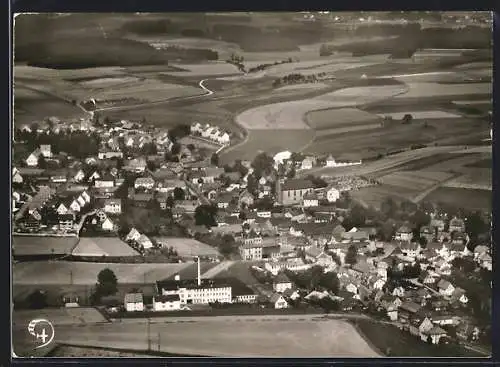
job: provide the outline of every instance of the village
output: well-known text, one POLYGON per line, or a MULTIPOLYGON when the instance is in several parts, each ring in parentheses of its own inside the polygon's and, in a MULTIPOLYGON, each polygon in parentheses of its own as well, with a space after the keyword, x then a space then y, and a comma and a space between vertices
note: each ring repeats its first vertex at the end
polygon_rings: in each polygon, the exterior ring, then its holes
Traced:
MULTIPOLYGON (((99 120, 91 119, 68 123, 52 118, 34 126, 25 126, 15 131, 15 145, 24 148, 24 156, 15 155, 12 169, 13 257, 20 261, 34 258, 37 252, 23 251, 23 244, 43 246, 45 256, 57 258, 56 242, 62 238, 74 239, 75 246, 67 258, 78 261, 135 262, 196 263, 196 276, 187 280, 178 274, 169 279, 156 279, 155 294, 147 298, 139 288, 108 307, 109 312, 135 315, 195 310, 200 304, 225 309, 230 314, 235 306, 290 310, 311 306, 333 313, 362 313, 393 324, 427 343, 476 343, 489 337, 492 261, 488 214, 462 211, 447 212, 434 203, 398 203, 388 198, 381 211, 365 208, 350 197, 348 192, 377 183, 361 176, 339 177, 329 180, 311 175, 299 178, 295 173, 318 166, 331 167, 362 164, 358 162, 338 162, 331 156, 311 157, 285 151, 272 157, 263 152, 256 154, 254 161, 236 161, 231 165, 219 164, 218 153, 231 144, 231 134, 212 124, 181 125, 169 130, 149 126, 143 122, 99 120), (202 278, 200 266, 211 262, 222 269, 228 264, 238 267, 258 282, 253 284, 234 276, 202 278), (193 239, 216 249, 212 254, 181 254, 161 238, 175 238, 182 243, 193 239)), ((66 306, 79 306, 76 298, 64 301, 66 306)))

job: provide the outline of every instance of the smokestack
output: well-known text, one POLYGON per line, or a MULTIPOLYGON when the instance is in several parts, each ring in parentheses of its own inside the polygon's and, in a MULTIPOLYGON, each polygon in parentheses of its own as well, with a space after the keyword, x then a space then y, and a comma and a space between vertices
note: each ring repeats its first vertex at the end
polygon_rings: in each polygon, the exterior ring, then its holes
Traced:
POLYGON ((201 284, 201 279, 200 264, 200 260, 198 256, 197 259, 197 283, 199 287, 201 284))

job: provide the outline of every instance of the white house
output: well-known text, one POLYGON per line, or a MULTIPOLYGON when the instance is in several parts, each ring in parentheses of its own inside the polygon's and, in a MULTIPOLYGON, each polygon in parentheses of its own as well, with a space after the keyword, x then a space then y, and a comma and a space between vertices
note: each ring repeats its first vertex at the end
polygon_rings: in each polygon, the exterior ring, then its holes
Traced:
POLYGON ((404 241, 411 241, 413 237, 413 235, 412 231, 409 227, 405 226, 401 226, 397 231, 395 235, 395 240, 404 241))
POLYGON ((37 149, 34 151, 27 157, 26 162, 27 166, 32 167, 34 167, 38 165, 39 158, 41 154, 40 149, 37 149))
POLYGON ((44 145, 40 145, 40 151, 42 155, 46 158, 51 158, 52 156, 51 145, 47 144, 42 144, 44 145))
POLYGON ((112 198, 110 199, 105 199, 104 204, 104 212, 112 214, 120 214, 122 210, 121 199, 112 198))
POLYGON ((336 202, 340 197, 340 191, 334 187, 329 187, 326 191, 326 197, 329 203, 336 202))
POLYGON ((155 183, 154 179, 150 177, 139 177, 141 178, 137 178, 134 183, 134 188, 136 189, 140 188, 151 189, 154 187, 155 183))
POLYGON ((144 249, 148 249, 153 247, 153 245, 151 241, 148 237, 143 234, 138 238, 137 237, 136 242, 144 247, 144 249))
POLYGON ((80 212, 81 208, 82 208, 80 204, 79 204, 77 199, 74 199, 71 203, 69 207, 69 208, 75 212, 80 212))
POLYGON ((277 293, 275 293, 270 297, 270 301, 274 308, 277 309, 283 309, 288 308, 288 303, 283 296, 277 293))
POLYGON ((143 296, 142 293, 127 293, 124 298, 124 302, 125 308, 127 312, 141 311, 145 311, 144 310, 143 296))
POLYGON ((441 295, 449 297, 452 296, 452 295, 455 290, 455 288, 449 281, 442 279, 438 282, 437 286, 439 291, 439 292, 441 295))
POLYGON ((16 169, 13 174, 12 181, 14 183, 21 183, 23 182, 23 178, 17 169, 16 169))
POLYGON ((314 158, 310 157, 305 157, 307 158, 304 158, 301 164, 301 169, 305 170, 308 169, 312 169, 314 165, 315 161, 314 158))
POLYGON ((334 167, 336 166, 336 162, 332 155, 329 155, 326 160, 326 167, 334 167))
POLYGON ((105 176, 101 178, 95 179, 94 186, 97 188, 109 188, 114 187, 115 182, 113 177, 110 175, 105 175, 105 176))
POLYGON ((202 126, 199 122, 195 122, 195 123, 191 125, 190 129, 191 133, 200 133, 202 130, 202 126))
POLYGON ((83 191, 80 195, 83 199, 84 197, 84 200, 88 203, 90 202, 91 198, 87 191, 83 191))
POLYGON ((315 192, 309 192, 305 194, 303 198, 303 206, 304 208, 315 207, 319 206, 319 201, 317 196, 315 192))
POLYGON ((114 227, 114 223, 108 218, 106 218, 101 225, 101 228, 106 231, 113 231, 114 227))
POLYGON ((167 295, 158 295, 154 296, 153 301, 153 311, 176 311, 181 309, 181 302, 179 294, 171 294, 167 295))
POLYGON ((127 241, 131 240, 133 241, 137 241, 137 239, 139 239, 141 235, 139 231, 138 231, 134 228, 132 228, 128 234, 125 239, 127 241))
POLYGON ((285 274, 281 273, 280 273, 274 281, 273 284, 273 290, 278 293, 282 293, 286 291, 287 289, 291 289, 292 287, 292 283, 285 274))

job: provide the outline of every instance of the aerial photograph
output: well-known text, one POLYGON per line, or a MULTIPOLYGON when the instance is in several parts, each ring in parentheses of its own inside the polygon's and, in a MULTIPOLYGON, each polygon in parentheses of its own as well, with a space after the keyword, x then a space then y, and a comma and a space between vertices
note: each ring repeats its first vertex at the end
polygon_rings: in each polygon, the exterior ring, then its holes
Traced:
POLYGON ((492 13, 474 11, 302 12, 130 13, 21 13, 13 15, 11 159, 12 357, 274 357, 375 358, 394 357, 491 357, 492 277, 492 13))

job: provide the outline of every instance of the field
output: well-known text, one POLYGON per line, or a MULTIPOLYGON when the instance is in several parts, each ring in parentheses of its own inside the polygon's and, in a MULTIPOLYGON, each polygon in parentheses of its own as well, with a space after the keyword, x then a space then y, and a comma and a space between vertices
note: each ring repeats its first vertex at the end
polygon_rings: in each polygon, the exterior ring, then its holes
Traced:
MULTIPOLYGON (((226 357, 373 357, 378 356, 349 323, 339 320, 317 321, 305 319, 301 322, 295 318, 290 320, 268 317, 256 322, 254 317, 249 318, 231 318, 226 321, 218 320, 218 318, 195 320, 188 322, 151 323, 152 344, 161 351, 189 355, 200 355, 226 357)), ((105 325, 89 325, 77 328, 78 332, 72 327, 61 326, 56 333, 56 342, 62 342, 84 346, 99 346, 105 343, 107 347, 140 350, 147 350, 147 325, 135 322, 130 323, 114 323, 105 325)), ((14 336, 17 343, 16 334, 14 336)))
POLYGON ((276 92, 281 92, 291 90, 304 89, 308 89, 319 90, 324 88, 328 86, 327 85, 323 83, 305 83, 303 84, 296 84, 288 85, 281 87, 275 89, 276 92))
POLYGON ((380 127, 380 119, 376 116, 358 109, 352 108, 341 108, 337 109, 332 109, 313 111, 306 114, 306 119, 309 126, 315 130, 319 130, 340 127, 349 127, 355 125, 367 125, 377 123, 380 127))
POLYGON ((407 84, 409 88, 408 92, 395 97, 398 98, 420 98, 439 97, 450 96, 473 95, 491 95, 492 91, 492 83, 475 83, 453 84, 427 83, 423 82, 421 83, 409 83, 407 84))
POLYGON ((443 111, 436 110, 432 111, 414 111, 406 112, 388 113, 380 114, 379 117, 384 117, 386 116, 391 117, 396 120, 401 120, 406 114, 410 114, 413 118, 417 120, 422 119, 433 119, 454 118, 458 118, 461 116, 459 115, 443 111))
POLYGON ((95 308, 57 308, 57 309, 27 310, 16 310, 13 314, 13 321, 12 319, 13 326, 27 326, 30 321, 37 318, 43 318, 49 320, 54 326, 69 325, 78 325, 91 324, 103 322, 107 322, 103 315, 95 308))
POLYGON ((19 86, 16 86, 13 98, 14 115, 13 119, 16 126, 20 126, 42 120, 47 117, 56 116, 61 119, 69 119, 85 117, 86 114, 80 109, 74 105, 49 94, 36 91, 19 86))
POLYGON ((458 100, 456 101, 452 101, 453 104, 460 106, 480 105, 492 105, 492 100, 458 100))
POLYGON ((293 130, 252 130, 248 131, 248 136, 242 144, 223 150, 220 155, 221 162, 225 163, 234 162, 235 159, 252 160, 259 151, 264 151, 271 155, 285 150, 298 151, 312 141, 315 133, 311 130, 303 130, 295 129, 293 130))
MULTIPOLYGON (((180 279, 197 279, 197 263, 191 263, 186 267, 168 277, 167 279, 174 279, 175 275, 179 275, 180 279)), ((219 263, 209 262, 200 262, 200 275, 204 278, 208 278, 204 274, 215 268, 219 263)))
POLYGON ((85 357, 89 358, 96 357, 103 358, 101 357, 120 358, 154 358, 154 356, 146 353, 135 352, 131 352, 112 350, 102 348, 81 347, 62 345, 56 347, 53 351, 48 354, 49 357, 59 357, 72 358, 85 357))
POLYGON ((173 247, 181 257, 200 256, 216 257, 220 255, 217 249, 204 243, 198 241, 194 239, 187 238, 165 237, 157 237, 156 240, 161 243, 168 247, 173 247))
POLYGON ((492 192, 489 190, 467 189, 462 188, 440 187, 435 190, 426 197, 427 202, 428 201, 439 203, 440 202, 446 204, 453 205, 457 207, 462 207, 466 209, 472 210, 491 211, 492 207, 492 192))
POLYGON ((226 270, 217 274, 214 278, 235 278, 239 280, 249 286, 259 285, 259 281, 255 278, 250 270, 250 266, 255 265, 260 265, 257 263, 243 262, 239 261, 234 263, 226 270))
POLYGON ((71 252, 78 242, 78 238, 74 237, 51 237, 29 236, 13 236, 12 244, 15 255, 25 256, 28 255, 61 255, 70 254, 71 252))
POLYGON ((317 97, 295 101, 277 103, 261 106, 244 111, 236 117, 236 121, 239 125, 251 130, 256 129, 307 129, 308 127, 302 119, 307 112, 338 107, 347 107, 374 102, 381 99, 392 97, 405 91, 401 86, 378 86, 376 87, 358 87, 346 88, 322 95, 317 97))
POLYGON ((73 284, 92 285, 96 283, 97 275, 102 269, 109 268, 114 271, 119 283, 131 283, 154 282, 158 280, 164 279, 178 272, 189 265, 189 263, 175 264, 170 263, 164 264, 130 264, 108 263, 93 263, 61 261, 41 261, 37 262, 28 262, 18 263, 13 265, 13 284, 40 285, 61 284, 73 282, 73 284))
POLYGON ((138 256, 139 253, 117 237, 81 237, 78 243, 72 252, 72 256, 86 256, 90 257, 105 256, 115 257, 138 256))
POLYGON ((400 330, 393 325, 383 324, 369 320, 360 320, 356 320, 356 327, 374 346, 385 354, 390 357, 481 357, 483 356, 463 348, 443 345, 435 346, 425 343, 405 331, 400 330))
POLYGON ((399 187, 410 190, 414 190, 417 192, 427 190, 433 186, 450 179, 453 175, 449 173, 445 172, 414 171, 413 171, 398 171, 378 178, 378 181, 384 185, 388 185, 394 187, 399 187))
POLYGON ((243 74, 234 65, 224 62, 208 62, 201 64, 172 64, 172 66, 183 69, 188 71, 178 71, 166 72, 165 74, 173 75, 180 77, 199 77, 203 76, 210 77, 216 76, 238 74, 243 74))
POLYGON ((381 78, 393 78, 402 82, 407 83, 419 83, 426 82, 430 83, 434 82, 435 83, 458 82, 464 81, 465 74, 460 72, 430 72, 409 74, 391 75, 378 77, 381 78))
POLYGON ((448 182, 443 186, 458 188, 471 189, 492 190, 492 172, 491 168, 478 168, 474 169, 468 169, 467 173, 448 182))

